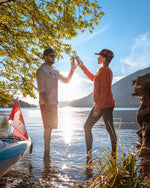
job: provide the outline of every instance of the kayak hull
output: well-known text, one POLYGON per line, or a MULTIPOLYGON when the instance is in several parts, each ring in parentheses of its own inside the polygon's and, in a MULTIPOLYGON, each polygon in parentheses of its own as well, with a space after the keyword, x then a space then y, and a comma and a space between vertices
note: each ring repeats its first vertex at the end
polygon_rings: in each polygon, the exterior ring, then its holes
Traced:
POLYGON ((6 173, 13 167, 14 167, 17 162, 19 162, 29 149, 31 145, 31 141, 29 138, 28 140, 17 137, 11 136, 7 136, 9 137, 0 137, 0 177, 6 173))

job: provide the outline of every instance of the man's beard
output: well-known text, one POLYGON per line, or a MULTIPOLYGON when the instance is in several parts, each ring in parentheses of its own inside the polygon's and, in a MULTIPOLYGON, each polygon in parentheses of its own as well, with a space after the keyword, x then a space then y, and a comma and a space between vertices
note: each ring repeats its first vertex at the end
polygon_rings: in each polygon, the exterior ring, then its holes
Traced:
POLYGON ((48 60, 47 63, 52 65, 53 63, 54 65, 54 61, 52 61, 48 60))

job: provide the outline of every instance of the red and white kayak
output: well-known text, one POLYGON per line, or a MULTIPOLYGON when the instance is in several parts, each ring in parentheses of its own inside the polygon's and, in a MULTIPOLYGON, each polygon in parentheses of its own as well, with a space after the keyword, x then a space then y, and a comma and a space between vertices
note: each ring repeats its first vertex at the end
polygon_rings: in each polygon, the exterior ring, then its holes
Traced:
POLYGON ((16 163, 22 159, 22 158, 26 153, 29 149, 31 145, 31 140, 21 139, 23 138, 18 137, 11 135, 13 136, 1 137, 0 138, 0 176, 1 176, 8 172, 16 163))
POLYGON ((4 136, 0 137, 0 177, 9 171, 16 163, 22 159, 22 158, 30 148, 31 149, 32 145, 31 140, 28 136, 24 121, 21 111, 18 99, 16 99, 8 121, 14 128, 13 134, 10 136, 4 136))

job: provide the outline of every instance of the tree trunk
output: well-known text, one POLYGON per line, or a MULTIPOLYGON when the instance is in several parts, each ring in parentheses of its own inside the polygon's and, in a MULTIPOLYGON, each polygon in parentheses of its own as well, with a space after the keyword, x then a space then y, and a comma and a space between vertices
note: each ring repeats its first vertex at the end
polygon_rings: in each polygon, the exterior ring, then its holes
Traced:
POLYGON ((137 144, 137 148, 141 151, 140 154, 141 159, 141 163, 142 169, 141 167, 142 173, 145 177, 146 176, 150 174, 150 73, 149 73, 139 77, 132 81, 132 85, 135 85, 134 92, 133 94, 132 92, 132 96, 137 96, 140 98, 141 104, 137 113, 137 123, 139 124, 140 128, 137 133, 139 137, 137 144))

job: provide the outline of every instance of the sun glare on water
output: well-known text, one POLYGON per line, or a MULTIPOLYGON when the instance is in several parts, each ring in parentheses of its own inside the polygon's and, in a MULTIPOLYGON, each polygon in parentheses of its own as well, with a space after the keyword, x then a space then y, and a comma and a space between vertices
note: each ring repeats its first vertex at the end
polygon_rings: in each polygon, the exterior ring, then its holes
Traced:
POLYGON ((61 123, 63 134, 63 136, 65 143, 70 144, 71 144, 71 142, 73 131, 73 122, 72 113, 70 109, 70 107, 66 107, 64 108, 63 109, 63 115, 61 121, 63 123, 61 123))

